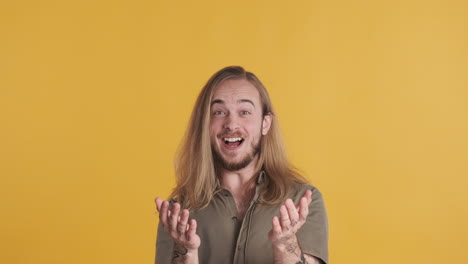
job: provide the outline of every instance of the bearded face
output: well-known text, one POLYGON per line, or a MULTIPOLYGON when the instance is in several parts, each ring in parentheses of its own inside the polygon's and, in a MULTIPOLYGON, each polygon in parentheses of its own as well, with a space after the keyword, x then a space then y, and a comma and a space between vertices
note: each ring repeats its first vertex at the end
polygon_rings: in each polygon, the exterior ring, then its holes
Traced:
MULTIPOLYGON (((248 152, 242 157, 242 156, 235 160, 235 152, 230 152, 226 158, 222 155, 218 149, 212 146, 212 150, 215 162, 220 166, 225 169, 229 171, 238 171, 242 169, 251 164, 254 159, 259 153, 261 149, 261 143, 262 137, 261 134, 259 139, 251 142, 251 145, 248 152)), ((222 137, 229 148, 234 148, 240 146, 244 141, 243 137, 237 136, 225 135, 227 136, 222 137)))
POLYGON ((271 122, 271 117, 268 115, 264 116, 262 112, 262 108, 258 91, 250 82, 244 79, 239 79, 235 80, 226 80, 219 85, 216 90, 211 101, 210 136, 213 155, 216 163, 223 168, 230 171, 238 171, 252 164, 252 162, 257 156, 260 150, 262 136, 268 132, 271 122))

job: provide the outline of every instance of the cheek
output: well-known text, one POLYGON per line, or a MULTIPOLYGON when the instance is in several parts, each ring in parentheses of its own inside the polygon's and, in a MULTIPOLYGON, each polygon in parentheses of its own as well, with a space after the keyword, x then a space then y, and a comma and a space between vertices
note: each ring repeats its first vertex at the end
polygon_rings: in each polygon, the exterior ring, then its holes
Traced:
POLYGON ((251 136, 256 136, 257 134, 261 134, 262 128, 261 123, 257 122, 259 121, 253 121, 252 119, 252 121, 245 124, 245 127, 248 132, 249 130, 249 134, 253 135, 251 136))
POLYGON ((216 136, 222 129, 222 122, 219 120, 213 120, 210 122, 210 126, 209 128, 210 132, 210 136, 216 136))

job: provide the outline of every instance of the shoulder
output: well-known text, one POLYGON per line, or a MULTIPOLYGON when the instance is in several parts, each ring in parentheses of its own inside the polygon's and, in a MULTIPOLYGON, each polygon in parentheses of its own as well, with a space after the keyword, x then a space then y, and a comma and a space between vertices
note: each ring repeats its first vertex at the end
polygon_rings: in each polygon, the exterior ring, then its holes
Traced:
POLYGON ((322 193, 315 186, 308 184, 295 183, 290 189, 291 198, 299 201, 307 190, 312 190, 312 200, 309 206, 307 220, 297 233, 297 237, 303 253, 313 256, 320 259, 325 263, 328 263, 328 220, 322 193))
POLYGON ((303 183, 294 182, 291 186, 289 192, 289 197, 293 199, 297 197, 299 199, 302 197, 307 190, 311 190, 312 192, 312 199, 323 199, 322 194, 318 188, 314 186, 309 184, 303 183))

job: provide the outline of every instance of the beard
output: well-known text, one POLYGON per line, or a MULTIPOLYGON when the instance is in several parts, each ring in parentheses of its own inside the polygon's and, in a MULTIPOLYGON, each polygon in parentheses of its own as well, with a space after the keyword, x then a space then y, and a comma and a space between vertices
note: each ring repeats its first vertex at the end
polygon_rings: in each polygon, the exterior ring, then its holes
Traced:
POLYGON ((258 142, 252 142, 251 146, 252 150, 251 152, 246 155, 243 159, 237 162, 232 162, 225 159, 223 157, 219 151, 213 147, 212 146, 212 151, 215 163, 228 171, 238 171, 248 166, 260 152, 261 148, 262 135, 261 135, 259 140, 256 141, 258 142))

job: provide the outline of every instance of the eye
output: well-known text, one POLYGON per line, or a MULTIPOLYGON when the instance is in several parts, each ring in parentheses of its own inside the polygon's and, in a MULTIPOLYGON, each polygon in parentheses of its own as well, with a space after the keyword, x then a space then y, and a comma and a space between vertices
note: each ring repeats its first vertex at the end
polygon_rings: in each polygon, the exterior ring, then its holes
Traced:
POLYGON ((224 115, 224 112, 219 110, 216 111, 215 110, 213 114, 216 115, 224 115))
POLYGON ((241 111, 241 115, 248 115, 251 113, 248 111, 241 111))

